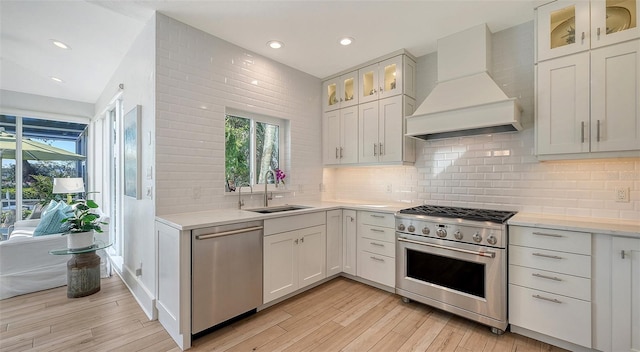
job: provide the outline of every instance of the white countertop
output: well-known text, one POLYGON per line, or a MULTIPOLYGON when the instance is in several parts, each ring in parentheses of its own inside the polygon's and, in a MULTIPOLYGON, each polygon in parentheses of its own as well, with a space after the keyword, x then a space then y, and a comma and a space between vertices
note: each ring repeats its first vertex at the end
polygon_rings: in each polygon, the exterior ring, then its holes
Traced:
MULTIPOLYGON (((197 212, 172 214, 155 217, 157 221, 180 230, 190 230, 207 227, 216 226, 240 222, 269 219, 280 217, 337 209, 349 209, 380 212, 385 213, 394 213, 401 209, 410 207, 414 205, 404 203, 388 204, 383 204, 368 202, 303 202, 294 204, 309 207, 308 208, 277 213, 265 214, 258 213, 247 210, 231 209, 226 209, 212 210, 197 212)), ((274 205, 275 208, 282 205, 274 205)))
MULTIPOLYGON (((394 213, 404 208, 415 206, 415 204, 397 203, 388 204, 367 202, 349 201, 342 201, 338 202, 306 202, 294 204, 308 207, 308 208, 277 213, 265 214, 258 213, 243 209, 224 209, 185 213, 171 214, 156 217, 156 220, 167 225, 182 231, 247 221, 262 220, 294 215, 337 209, 350 209, 364 211, 372 211, 386 213, 394 213)), ((530 226, 563 230, 587 232, 629 237, 640 238, 640 220, 636 221, 626 220, 577 217, 520 212, 508 221, 508 225, 530 226)))
POLYGON ((561 230, 577 231, 628 237, 640 238, 640 221, 594 218, 577 217, 569 216, 528 213, 521 212, 512 217, 508 222, 509 225, 531 226, 545 228, 551 228, 561 230))

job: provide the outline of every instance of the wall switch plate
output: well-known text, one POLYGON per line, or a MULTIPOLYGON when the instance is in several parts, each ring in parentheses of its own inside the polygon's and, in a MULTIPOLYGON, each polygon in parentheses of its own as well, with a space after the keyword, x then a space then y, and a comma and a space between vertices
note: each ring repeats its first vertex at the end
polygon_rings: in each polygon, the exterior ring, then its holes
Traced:
POLYGON ((615 189, 615 198, 616 202, 630 202, 630 191, 628 187, 618 187, 616 188, 615 189))

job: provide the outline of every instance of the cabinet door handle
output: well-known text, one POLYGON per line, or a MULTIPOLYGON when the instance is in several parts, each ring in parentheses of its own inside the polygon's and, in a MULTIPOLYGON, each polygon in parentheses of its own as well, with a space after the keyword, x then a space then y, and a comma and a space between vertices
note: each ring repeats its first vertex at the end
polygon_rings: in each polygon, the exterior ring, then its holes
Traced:
POLYGON ((374 148, 374 156, 377 156, 377 144, 375 143, 373 144, 374 148))
POLYGON ((340 154, 339 152, 340 156, 340 159, 344 158, 343 157, 343 147, 340 147, 340 154))
POLYGON ((304 242, 304 238, 300 238, 300 243, 303 243, 304 242))
POLYGON ((379 154, 382 155, 384 154, 383 144, 381 143, 379 143, 379 154))
POLYGON ((597 38, 600 39, 601 29, 599 26, 597 29, 597 38))
POLYGON ((384 87, 379 87, 379 92, 383 93, 382 92, 384 91, 383 88, 384 87))
POLYGON ((600 140, 600 120, 597 120, 597 142, 601 141, 600 140))
POLYGON ((294 242, 296 245, 300 242, 299 241, 298 239, 295 239, 294 242))
POLYGON ((555 303, 561 304, 562 302, 554 298, 549 298, 538 295, 532 295, 534 298, 543 300, 555 303))
POLYGON ((370 242, 371 245, 380 247, 384 247, 384 244, 382 244, 374 242, 370 242))
POLYGON ((338 151, 339 148, 337 147, 336 146, 335 157, 337 160, 339 158, 338 151))
POLYGON ((584 44, 585 36, 585 32, 583 31, 581 35, 581 39, 584 44))
POLYGON ((562 257, 553 255, 549 255, 541 253, 532 253, 533 256, 543 257, 547 258, 556 259, 565 259, 562 257))
POLYGON ((353 222, 354 220, 355 219, 351 216, 346 216, 347 220, 348 218, 350 222, 353 222))
POLYGON ((581 143, 584 143, 585 141, 585 134, 584 130, 585 126, 585 122, 583 120, 581 123, 581 143))
POLYGON ((540 274, 536 273, 532 273, 532 276, 540 278, 542 278, 557 281, 561 281, 563 280, 557 277, 553 277, 540 274))
POLYGON ((626 255, 625 251, 623 250, 621 250, 621 259, 625 259, 626 255))
POLYGON ((563 236, 558 234, 554 234, 538 232, 534 232, 532 233, 533 235, 544 236, 551 237, 562 238, 563 236))
POLYGON ((384 259, 373 256, 370 257, 370 258, 376 261, 383 262, 384 262, 384 259))

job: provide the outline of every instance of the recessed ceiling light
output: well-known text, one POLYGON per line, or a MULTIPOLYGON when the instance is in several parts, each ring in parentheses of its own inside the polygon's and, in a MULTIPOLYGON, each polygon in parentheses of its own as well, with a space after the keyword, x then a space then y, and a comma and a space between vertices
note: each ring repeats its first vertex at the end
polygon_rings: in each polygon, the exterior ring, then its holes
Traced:
POLYGON ((71 49, 70 46, 60 41, 52 39, 53 40, 51 40, 54 45, 62 49, 69 50, 71 49))
POLYGON ((275 49, 279 49, 283 47, 285 45, 281 42, 276 40, 272 40, 268 42, 267 43, 267 44, 270 48, 275 49))
POLYGON ((351 45, 354 40, 353 38, 349 37, 344 37, 339 40, 339 42, 341 45, 346 46, 351 45))
POLYGON ((57 77, 53 76, 51 76, 50 79, 52 79, 52 80, 60 83, 64 83, 65 82, 61 79, 57 77))

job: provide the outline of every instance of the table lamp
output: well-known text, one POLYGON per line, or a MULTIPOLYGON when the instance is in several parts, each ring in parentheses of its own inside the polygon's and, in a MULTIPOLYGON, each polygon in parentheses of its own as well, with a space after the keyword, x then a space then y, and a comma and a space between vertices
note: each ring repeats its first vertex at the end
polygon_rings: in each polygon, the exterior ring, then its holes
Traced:
POLYGON ((53 189, 52 193, 57 194, 67 194, 67 204, 71 204, 72 200, 72 194, 77 193, 81 193, 85 192, 84 184, 82 178, 54 178, 53 183, 53 189))

